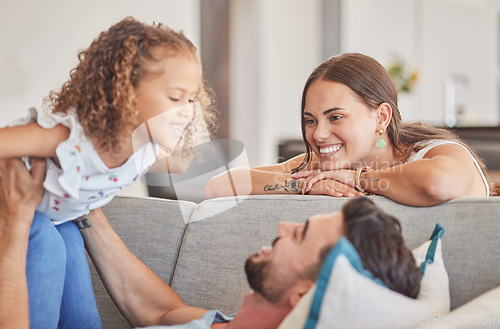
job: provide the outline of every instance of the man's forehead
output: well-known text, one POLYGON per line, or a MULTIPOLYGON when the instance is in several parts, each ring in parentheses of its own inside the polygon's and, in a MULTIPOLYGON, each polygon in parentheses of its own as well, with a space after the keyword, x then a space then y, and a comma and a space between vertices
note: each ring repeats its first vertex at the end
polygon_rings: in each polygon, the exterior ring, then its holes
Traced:
POLYGON ((310 221, 337 221, 342 220, 343 222, 343 216, 341 212, 334 212, 330 213, 325 213, 317 214, 307 219, 310 221))
POLYGON ((341 236, 343 229, 343 214, 340 212, 333 212, 335 213, 322 214, 318 214, 311 217, 307 220, 308 224, 307 231, 306 233, 304 229, 304 239, 316 240, 324 238, 328 240, 332 239, 332 234, 341 236))

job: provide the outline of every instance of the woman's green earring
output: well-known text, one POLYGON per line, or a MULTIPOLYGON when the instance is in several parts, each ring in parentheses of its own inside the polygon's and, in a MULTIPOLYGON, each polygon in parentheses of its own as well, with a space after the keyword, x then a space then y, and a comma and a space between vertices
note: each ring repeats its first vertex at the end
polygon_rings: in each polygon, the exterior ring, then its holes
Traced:
POLYGON ((382 137, 383 131, 381 128, 378 132, 379 134, 379 138, 376 143, 376 147, 380 149, 384 148, 386 144, 382 137))

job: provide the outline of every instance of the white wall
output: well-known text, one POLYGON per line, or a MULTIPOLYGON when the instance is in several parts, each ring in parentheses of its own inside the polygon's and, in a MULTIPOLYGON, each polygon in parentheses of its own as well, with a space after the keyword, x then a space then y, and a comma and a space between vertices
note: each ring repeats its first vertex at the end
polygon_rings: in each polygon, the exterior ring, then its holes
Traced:
POLYGON ((276 162, 279 140, 289 138, 301 139, 300 124, 300 104, 302 88, 308 76, 321 61, 321 0, 239 0, 230 3, 230 113, 231 137, 242 141, 245 145, 250 165, 262 165, 276 162))
POLYGON ((386 64, 389 60, 392 53, 397 53, 407 60, 409 65, 415 65, 416 59, 415 29, 414 4, 414 0, 343 0, 341 4, 341 52, 359 52, 375 58, 382 64, 386 64))
MULTIPOLYGON (((460 95, 466 108, 472 110, 478 124, 499 124, 498 85, 498 16, 500 0, 343 0, 341 8, 341 52, 358 51, 373 56, 385 66, 392 51, 400 54, 410 66, 421 70, 421 80, 413 95, 403 109, 403 118, 410 120, 425 120, 438 124, 442 123, 443 75, 449 72, 465 72, 472 81, 468 89, 460 95), (455 42, 450 35, 460 36, 455 42)), ((322 61, 321 26, 321 0, 239 0, 230 2, 230 137, 244 142, 251 166, 276 162, 277 158, 277 145, 281 139, 300 139, 300 99, 303 85, 312 70, 322 61)), ((97 34, 125 16, 130 15, 147 22, 157 21, 166 23, 176 29, 183 29, 195 44, 199 45, 199 0, 179 1, 174 0, 118 1, 91 0, 84 2, 58 0, 24 1, 6 0, 0 5, 0 126, 24 114, 29 106, 38 106, 51 89, 58 88, 68 77, 69 71, 76 63, 77 52, 88 45, 97 34)))
POLYGON ((499 0, 462 0, 458 1, 442 0, 425 0, 423 8, 423 37, 422 78, 421 82, 422 90, 422 97, 421 116, 430 122, 437 124, 443 123, 443 106, 444 102, 443 81, 448 75, 458 75, 463 77, 467 80, 466 84, 458 82, 456 88, 456 103, 463 113, 459 119, 463 125, 499 125, 500 113, 498 99, 498 49, 499 45, 498 26, 499 12, 495 7, 495 3, 500 4, 499 0))
POLYGON ((78 51, 89 46, 91 42, 98 34, 126 16, 132 16, 146 23, 161 22, 177 30, 183 30, 195 44, 199 46, 199 0, 148 0, 144 1, 126 0, 115 0, 111 1, 95 0, 80 1, 48 0, 41 1, 33 0, 3 0, 0 7, 0 126, 26 114, 27 107, 40 106, 43 99, 51 90, 59 88, 69 77, 69 72, 77 63, 77 55, 78 51))
POLYGON ((342 0, 341 41, 341 52, 357 51, 372 56, 385 66, 389 64, 390 54, 395 52, 405 60, 409 69, 417 68, 420 73, 420 79, 414 92, 410 95, 400 94, 400 103, 403 119, 408 121, 421 120, 437 125, 444 125, 444 79, 450 75, 462 75, 469 81, 467 85, 457 84, 457 106, 461 107, 463 114, 461 118, 461 125, 500 125, 498 57, 499 37, 498 26, 500 0, 342 0))

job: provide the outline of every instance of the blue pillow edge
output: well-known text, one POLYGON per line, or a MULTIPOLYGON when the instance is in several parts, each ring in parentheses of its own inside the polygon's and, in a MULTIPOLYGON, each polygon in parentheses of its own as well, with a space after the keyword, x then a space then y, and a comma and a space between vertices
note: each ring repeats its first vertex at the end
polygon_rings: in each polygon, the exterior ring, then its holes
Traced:
POLYGON ((325 260, 316 283, 316 288, 310 308, 306 323, 305 324, 303 329, 314 329, 316 326, 318 321, 322 303, 333 267, 337 259, 341 254, 347 257, 352 267, 359 273, 377 283, 385 287, 387 286, 379 279, 375 279, 371 273, 364 269, 359 255, 354 247, 345 237, 341 237, 336 245, 332 249, 325 260))
POLYGON ((431 236, 429 240, 431 240, 431 244, 430 244, 426 254, 425 260, 420 264, 419 268, 423 277, 424 273, 425 275, 425 271, 427 264, 431 264, 434 262, 434 258, 438 242, 443 236, 445 232, 445 230, 440 223, 437 223, 431 236))

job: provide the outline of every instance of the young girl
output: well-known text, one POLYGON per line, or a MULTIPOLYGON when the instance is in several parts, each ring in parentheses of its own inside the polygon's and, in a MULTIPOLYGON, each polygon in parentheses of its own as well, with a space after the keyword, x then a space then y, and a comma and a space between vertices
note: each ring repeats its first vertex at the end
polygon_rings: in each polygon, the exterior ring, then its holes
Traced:
POLYGON ((368 193, 382 195, 403 204, 418 206, 430 206, 455 198, 466 196, 488 196, 490 192, 489 184, 485 177, 484 165, 474 152, 450 131, 429 126, 422 123, 403 123, 398 107, 396 89, 386 70, 374 58, 356 53, 348 53, 333 57, 319 65, 311 74, 305 85, 302 96, 302 132, 306 153, 280 164, 264 167, 235 169, 212 179, 208 184, 205 193, 207 197, 233 195, 232 191, 243 194, 305 193, 353 197, 368 193), (230 174, 232 186, 228 185, 230 174))
POLYGON ((160 25, 154 26, 143 24, 131 18, 126 18, 101 34, 88 48, 79 54, 79 63, 61 89, 50 93, 43 111, 30 110, 28 123, 0 129, 0 157, 47 157, 47 171, 44 186, 46 190, 43 200, 37 209, 31 230, 27 266, 31 326, 39 328, 97 328, 101 327, 93 293, 82 238, 74 220, 109 202, 115 193, 132 183, 155 162, 170 154, 181 154, 195 144, 207 130, 202 129, 205 122, 212 128, 215 118, 210 97, 203 85, 201 66, 194 45, 182 34, 160 25))

